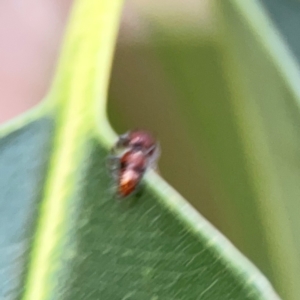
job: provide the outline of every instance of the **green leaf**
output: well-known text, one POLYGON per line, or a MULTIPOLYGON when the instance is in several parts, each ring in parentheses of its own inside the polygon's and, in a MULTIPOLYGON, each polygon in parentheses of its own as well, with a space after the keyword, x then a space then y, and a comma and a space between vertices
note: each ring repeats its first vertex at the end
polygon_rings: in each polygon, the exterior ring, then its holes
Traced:
POLYGON ((0 144, 0 164, 1 168, 0 185, 1 225, 0 262, 1 270, 0 297, 10 299, 38 300, 47 299, 210 299, 279 299, 265 277, 179 195, 155 173, 149 172, 143 194, 137 199, 129 199, 122 203, 116 202, 110 189, 111 183, 105 167, 108 146, 113 143, 115 136, 107 121, 105 113, 105 103, 109 74, 121 5, 121 0, 78 0, 75 5, 62 56, 53 86, 45 102, 33 111, 2 128, 0 144))
POLYGON ((300 93, 299 84, 300 72, 296 61, 282 38, 265 13, 262 6, 255 2, 242 2, 233 0, 228 5, 220 1, 224 18, 223 26, 227 32, 226 41, 228 48, 228 72, 231 76, 228 80, 232 85, 233 98, 232 105, 238 130, 239 130, 245 154, 245 165, 254 192, 253 205, 256 209, 260 220, 261 231, 265 238, 265 252, 266 262, 269 266, 270 274, 275 285, 284 299, 299 299, 300 291, 298 281, 300 274, 300 241, 298 234, 300 224, 298 216, 300 191, 299 186, 300 173, 298 166, 298 157, 300 142, 300 124, 299 105, 300 93))

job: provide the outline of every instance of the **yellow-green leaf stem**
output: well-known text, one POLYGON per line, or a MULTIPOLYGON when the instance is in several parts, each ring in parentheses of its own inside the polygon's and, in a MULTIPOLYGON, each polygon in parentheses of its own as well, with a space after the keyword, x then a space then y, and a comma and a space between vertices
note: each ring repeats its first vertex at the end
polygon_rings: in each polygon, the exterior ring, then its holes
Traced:
POLYGON ((67 199, 70 194, 76 166, 73 162, 80 160, 80 146, 86 132, 93 129, 92 125, 96 107, 94 104, 96 99, 102 103, 102 109, 104 111, 107 86, 118 22, 122 0, 78 0, 75 5, 69 29, 67 33, 67 40, 54 84, 49 97, 55 99, 58 112, 57 128, 56 137, 43 199, 37 231, 36 239, 34 243, 28 277, 25 287, 24 300, 37 300, 46 299, 49 288, 49 278, 52 268, 51 257, 60 240, 61 229, 64 225, 64 209, 67 199))

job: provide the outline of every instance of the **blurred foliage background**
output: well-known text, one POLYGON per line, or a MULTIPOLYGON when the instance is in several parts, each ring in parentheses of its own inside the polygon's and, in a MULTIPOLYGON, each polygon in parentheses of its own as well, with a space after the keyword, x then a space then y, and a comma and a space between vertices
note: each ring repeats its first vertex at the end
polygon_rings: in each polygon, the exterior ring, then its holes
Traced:
POLYGON ((241 197, 244 205, 254 197, 246 181, 246 171, 240 167, 244 165, 242 150, 230 103, 230 92, 223 64, 224 50, 218 38, 218 32, 215 7, 212 1, 201 1, 162 1, 158 2, 144 1, 128 1, 125 6, 113 67, 108 103, 109 107, 108 112, 111 122, 119 134, 133 128, 144 128, 154 132, 162 145, 162 156, 160 160, 160 170, 164 178, 177 189, 206 217, 222 231, 240 248, 259 260, 260 252, 256 244, 256 236, 250 241, 240 226, 251 228, 252 219, 241 219, 238 206, 241 197), (227 182, 223 182, 222 171, 228 174, 227 182), (232 199, 234 193, 236 201, 232 199))
MULTIPOLYGON (((299 110, 300 92, 298 62, 300 55, 299 31, 300 23, 300 2, 296 0, 163 0, 159 1, 143 0, 126 0, 115 56, 109 93, 108 114, 114 128, 121 133, 133 128, 144 128, 154 132, 163 147, 160 167, 161 175, 186 198, 264 272, 285 299, 300 299, 300 288, 298 284, 300 273, 300 240, 299 236, 300 186, 300 162, 299 158, 300 136, 300 117, 299 110)), ((46 93, 53 73, 63 31, 72 0, 29 1, 25 6, 15 2, 4 2, 0 4, 0 106, 0 123, 35 105, 46 93)))
POLYGON ((159 167, 163 177, 171 184, 220 230, 268 276, 284 299, 299 299, 300 291, 298 287, 299 265, 299 252, 297 233, 300 227, 297 216, 300 208, 298 187, 300 171, 298 164, 298 138, 300 131, 299 122, 298 101, 291 78, 284 77, 285 72, 294 73, 288 67, 292 54, 282 43, 293 41, 289 46, 297 52, 300 44, 295 35, 300 10, 298 1, 279 0, 275 1, 195 1, 132 1, 126 2, 115 57, 110 88, 109 108, 108 113, 111 121, 117 132, 122 133, 132 128, 145 128, 154 132, 162 144, 162 155, 159 167))
POLYGON ((186 119, 192 113, 189 109, 190 101, 196 102, 210 99, 214 102, 221 99, 226 91, 220 68, 220 54, 214 42, 215 30, 208 1, 191 1, 187 4, 181 1, 163 1, 159 2, 143 1, 128 1, 125 5, 115 56, 109 93, 108 112, 111 121, 117 132, 121 133, 133 128, 144 128, 153 132, 157 137, 162 145, 163 152, 160 162, 160 169, 163 176, 193 203, 203 210, 213 212, 215 216, 211 215, 214 221, 218 222, 217 206, 213 202, 213 197, 207 173, 209 156, 207 145, 200 143, 193 138, 193 134, 199 135, 199 131, 203 131, 201 127, 193 128, 186 119), (200 154, 197 146, 202 146, 200 154), (199 202, 200 197, 205 203, 199 202))

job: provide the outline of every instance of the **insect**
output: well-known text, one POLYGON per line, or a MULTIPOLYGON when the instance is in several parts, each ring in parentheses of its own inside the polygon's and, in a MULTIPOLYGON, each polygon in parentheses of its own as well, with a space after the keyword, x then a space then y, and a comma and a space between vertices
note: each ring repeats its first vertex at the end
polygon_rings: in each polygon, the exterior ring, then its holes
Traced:
POLYGON ((148 132, 141 130, 134 130, 119 136, 119 137, 112 149, 109 158, 109 168, 116 185, 117 195, 122 198, 124 198, 130 195, 135 191, 136 191, 145 173, 148 168, 156 169, 156 163, 160 153, 159 143, 148 132))

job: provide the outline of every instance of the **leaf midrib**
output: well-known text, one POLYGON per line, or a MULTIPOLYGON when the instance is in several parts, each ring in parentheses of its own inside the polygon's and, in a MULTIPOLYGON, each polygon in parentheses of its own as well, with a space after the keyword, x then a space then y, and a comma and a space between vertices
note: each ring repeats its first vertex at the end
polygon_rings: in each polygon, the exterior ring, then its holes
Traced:
POLYGON ((36 300, 45 299, 50 288, 49 277, 54 268, 51 256, 58 245, 63 234, 65 210, 68 199, 71 194, 77 168, 77 163, 82 158, 81 148, 85 135, 90 131, 94 131, 96 122, 95 116, 95 101, 100 99, 103 112, 105 108, 106 92, 118 19, 122 4, 121 0, 107 0, 103 1, 91 0, 78 0, 75 5, 67 35, 66 43, 59 66, 57 75, 50 93, 50 98, 56 102, 57 126, 54 138, 54 145, 39 214, 36 237, 33 246, 23 300, 36 300))

